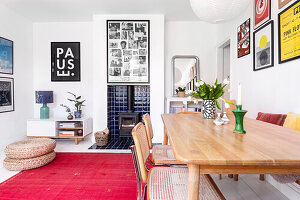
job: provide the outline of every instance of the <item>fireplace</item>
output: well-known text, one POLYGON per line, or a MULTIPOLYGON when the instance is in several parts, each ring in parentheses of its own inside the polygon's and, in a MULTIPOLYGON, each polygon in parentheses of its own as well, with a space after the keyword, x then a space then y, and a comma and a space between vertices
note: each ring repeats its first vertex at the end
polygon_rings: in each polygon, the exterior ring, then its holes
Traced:
POLYGON ((140 112, 134 112, 134 86, 130 85, 128 85, 127 88, 127 111, 120 112, 119 115, 119 139, 125 138, 132 137, 131 132, 132 130, 135 126, 137 124, 140 122, 141 114, 140 112))

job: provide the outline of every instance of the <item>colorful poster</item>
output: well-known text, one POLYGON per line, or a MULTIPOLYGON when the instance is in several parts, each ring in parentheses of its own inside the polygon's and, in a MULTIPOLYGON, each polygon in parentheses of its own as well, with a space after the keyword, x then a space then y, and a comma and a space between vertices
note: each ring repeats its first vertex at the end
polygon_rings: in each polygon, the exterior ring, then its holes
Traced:
POLYGON ((13 74, 13 41, 0 37, 0 73, 7 74, 13 74))
POLYGON ((271 15, 271 9, 270 0, 254 0, 254 13, 255 17, 254 24, 255 29, 257 28, 269 20, 271 15))
POLYGON ((280 9, 293 0, 278 0, 278 8, 280 9))
POLYGON ((254 46, 253 63, 253 70, 255 71, 263 69, 274 66, 274 44, 273 40, 274 36, 274 28, 273 21, 271 21, 264 25, 253 33, 254 46))
POLYGON ((250 54, 250 17, 248 20, 243 23, 243 24, 239 26, 237 32, 238 30, 238 54, 237 52, 238 58, 239 58, 244 56, 250 54))
POLYGON ((295 59, 300 58, 300 0, 298 0, 293 4, 279 14, 278 20, 279 36, 279 63, 282 63, 290 61, 295 59))
POLYGON ((107 82, 116 84, 119 83, 149 83, 149 70, 150 62, 149 51, 150 37, 149 33, 150 27, 150 20, 108 20, 107 23, 107 82))

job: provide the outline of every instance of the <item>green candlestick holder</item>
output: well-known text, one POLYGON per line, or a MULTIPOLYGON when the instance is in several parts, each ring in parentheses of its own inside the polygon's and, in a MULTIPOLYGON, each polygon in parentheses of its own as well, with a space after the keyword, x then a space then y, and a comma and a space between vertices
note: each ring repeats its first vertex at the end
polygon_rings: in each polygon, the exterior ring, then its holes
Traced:
POLYGON ((243 123, 244 117, 247 112, 246 110, 242 110, 242 105, 236 105, 236 110, 232 110, 233 113, 235 117, 236 121, 236 125, 234 130, 233 131, 233 132, 238 133, 240 133, 245 134, 246 132, 243 127, 243 123))

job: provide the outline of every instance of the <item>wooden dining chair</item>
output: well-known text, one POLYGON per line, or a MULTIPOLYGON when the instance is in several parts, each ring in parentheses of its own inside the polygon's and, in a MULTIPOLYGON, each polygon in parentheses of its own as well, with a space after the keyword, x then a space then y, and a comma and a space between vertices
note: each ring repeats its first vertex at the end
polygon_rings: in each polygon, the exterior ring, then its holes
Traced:
POLYGON ((174 165, 183 164, 175 159, 173 152, 173 151, 170 145, 154 145, 153 147, 152 141, 153 137, 154 137, 152 125, 150 116, 147 112, 146 114, 144 114, 142 118, 145 124, 147 138, 149 149, 152 149, 152 157, 149 161, 153 164, 165 164, 174 165))
MULTIPOLYGON (((179 200, 183 200, 187 198, 188 168, 184 167, 153 167, 147 174, 146 165, 147 161, 149 157, 150 153, 148 146, 147 135, 145 125, 142 123, 138 123, 132 131, 132 135, 134 140, 135 145, 131 147, 134 162, 138 180, 138 199, 140 200, 145 198, 145 192, 147 188, 147 200, 170 200, 174 199, 179 200), (141 186, 144 184, 144 188, 141 186)), ((221 192, 216 185, 210 175, 200 175, 199 199, 220 200, 225 199, 221 192)))

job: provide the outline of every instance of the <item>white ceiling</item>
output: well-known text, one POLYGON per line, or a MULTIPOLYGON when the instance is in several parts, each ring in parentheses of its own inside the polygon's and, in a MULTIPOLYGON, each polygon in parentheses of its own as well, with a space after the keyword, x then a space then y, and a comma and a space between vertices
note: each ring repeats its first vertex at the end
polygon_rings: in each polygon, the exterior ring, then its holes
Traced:
POLYGON ((10 9, 34 22, 64 21, 92 21, 92 14, 164 14, 167 21, 191 21, 198 20, 196 16, 193 12, 190 6, 189 0, 0 0, 0 4, 3 4, 10 9))

